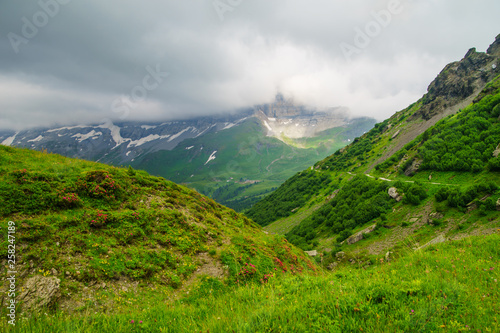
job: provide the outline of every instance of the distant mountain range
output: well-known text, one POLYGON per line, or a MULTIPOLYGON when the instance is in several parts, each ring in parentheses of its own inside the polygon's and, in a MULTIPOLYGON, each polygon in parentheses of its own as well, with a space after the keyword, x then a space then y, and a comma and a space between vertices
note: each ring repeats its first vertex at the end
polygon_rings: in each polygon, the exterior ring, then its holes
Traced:
POLYGON ((110 122, 94 125, 80 125, 0 133, 0 144, 21 147, 116 165, 129 165, 192 187, 235 209, 244 209, 279 185, 296 172, 333 153, 373 127, 375 120, 370 118, 350 119, 345 108, 334 108, 327 110, 312 110, 278 94, 274 102, 249 108, 236 114, 156 123, 110 122))

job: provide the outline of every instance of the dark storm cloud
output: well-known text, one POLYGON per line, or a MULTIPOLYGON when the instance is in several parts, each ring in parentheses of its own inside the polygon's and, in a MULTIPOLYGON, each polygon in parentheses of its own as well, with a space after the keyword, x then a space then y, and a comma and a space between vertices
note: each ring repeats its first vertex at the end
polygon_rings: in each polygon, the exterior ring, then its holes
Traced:
POLYGON ((26 1, 4 0, 0 5, 0 129, 19 129, 34 126, 99 121, 104 118, 145 121, 170 119, 228 111, 270 101, 278 90, 301 102, 320 107, 344 105, 356 115, 368 115, 382 119, 419 98, 430 82, 447 62, 460 59, 471 46, 483 51, 500 31, 498 16, 500 4, 497 0, 470 1, 444 0, 372 0, 332 1, 194 0, 190 1, 46 0, 26 1))

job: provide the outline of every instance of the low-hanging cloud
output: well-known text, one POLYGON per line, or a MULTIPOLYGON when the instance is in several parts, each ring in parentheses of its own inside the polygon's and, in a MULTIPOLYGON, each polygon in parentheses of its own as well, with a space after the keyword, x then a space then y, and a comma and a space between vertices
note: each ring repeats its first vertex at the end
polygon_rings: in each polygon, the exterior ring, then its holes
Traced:
POLYGON ((500 22, 496 17, 500 10, 500 3, 495 0, 475 2, 459 0, 352 0, 285 1, 239 0, 146 1, 118 0, 101 1, 55 0, 18 1, 8 0, 0 3, 0 129, 20 130, 29 127, 98 122, 105 118, 150 122, 229 112, 271 101, 278 91, 302 103, 319 108, 345 106, 356 116, 370 116, 382 120, 421 97, 428 85, 446 63, 460 59, 471 46, 484 51, 500 31, 500 22))

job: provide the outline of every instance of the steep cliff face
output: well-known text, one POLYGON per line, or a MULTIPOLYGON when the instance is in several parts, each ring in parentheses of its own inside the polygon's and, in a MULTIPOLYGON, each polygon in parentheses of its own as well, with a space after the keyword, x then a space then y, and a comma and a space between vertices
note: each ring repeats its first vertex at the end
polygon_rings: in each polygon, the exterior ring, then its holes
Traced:
POLYGON ((448 64, 428 87, 428 93, 424 96, 422 106, 419 111, 414 114, 412 119, 421 118, 428 120, 448 107, 452 106, 462 101, 467 98, 478 94, 490 80, 500 74, 499 62, 500 58, 500 34, 488 49, 486 53, 481 52, 477 52, 475 48, 471 48, 466 54, 462 60, 448 64))

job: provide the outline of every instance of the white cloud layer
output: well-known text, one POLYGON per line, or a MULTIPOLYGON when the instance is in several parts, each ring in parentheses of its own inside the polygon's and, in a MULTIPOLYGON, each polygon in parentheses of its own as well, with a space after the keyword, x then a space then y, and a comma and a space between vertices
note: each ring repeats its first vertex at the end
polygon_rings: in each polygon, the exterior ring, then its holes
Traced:
POLYGON ((320 0, 313 2, 294 0, 235 0, 149 1, 115 0, 101 1, 42 0, 38 1, 2 1, 0 8, 0 129, 17 130, 30 127, 99 122, 106 118, 120 120, 159 121, 232 111, 271 101, 278 91, 312 107, 347 106, 355 116, 367 115, 382 120, 420 98, 431 81, 447 63, 461 59, 471 46, 483 52, 500 32, 500 2, 496 0, 467 1, 461 0, 320 0))

